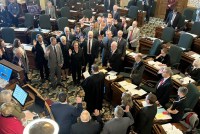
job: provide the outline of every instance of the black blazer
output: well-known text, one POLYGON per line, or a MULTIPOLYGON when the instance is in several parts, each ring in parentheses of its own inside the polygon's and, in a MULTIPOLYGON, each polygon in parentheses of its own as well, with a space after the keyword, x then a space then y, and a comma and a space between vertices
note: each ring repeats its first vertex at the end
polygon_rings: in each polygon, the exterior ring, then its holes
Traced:
POLYGON ((157 83, 156 88, 156 95, 158 100, 161 105, 165 107, 165 104, 169 102, 169 96, 173 88, 173 83, 171 78, 168 78, 163 84, 158 87, 159 84, 162 79, 157 83))
POLYGON ((181 15, 178 11, 177 13, 172 25, 171 25, 171 21, 173 16, 173 11, 171 11, 168 16, 166 20, 166 24, 168 24, 168 26, 171 26, 174 28, 178 26, 179 20, 181 19, 181 15))
POLYGON ((190 66, 187 71, 188 73, 191 77, 193 79, 196 81, 200 81, 200 68, 193 69, 193 68, 194 67, 190 66))
POLYGON ((143 74, 145 67, 144 63, 141 61, 137 64, 136 62, 135 62, 132 69, 131 73, 132 83, 138 85, 141 83, 143 74))
POLYGON ((11 62, 12 62, 13 58, 13 51, 11 49, 5 48, 4 47, 5 51, 4 50, 3 54, 0 58, 1 61, 3 59, 8 61, 11 62))
MULTIPOLYGON (((114 36, 112 37, 117 36, 117 31, 116 27, 112 25, 110 31, 111 31, 113 35, 114 36)), ((106 25, 103 30, 103 34, 106 35, 106 31, 108 30, 108 25, 106 25)))
POLYGON ((70 57, 71 59, 71 65, 74 70, 75 68, 73 67, 78 67, 76 66, 80 67, 85 65, 85 61, 83 51, 80 47, 77 54, 73 49, 72 52, 72 53, 70 57))
POLYGON ((109 58, 109 62, 111 67, 113 71, 120 72, 120 69, 121 65, 120 67, 121 63, 121 59, 120 61, 121 57, 121 56, 119 52, 118 51, 117 49, 113 54, 111 53, 110 52, 109 58))
POLYGON ((37 64, 38 65, 42 64, 46 59, 45 58, 45 54, 43 49, 40 43, 37 41, 37 43, 35 47, 32 47, 32 51, 35 55, 35 60, 37 64))
POLYGON ((112 12, 112 15, 115 20, 120 20, 120 15, 118 11, 116 11, 115 15, 113 10, 112 12))
MULTIPOLYGON (((117 49, 119 53, 120 53, 122 57, 125 57, 126 53, 126 48, 127 42, 123 37, 118 43, 117 49)), ((115 38, 117 39, 119 38, 115 38)), ((118 40, 116 40, 116 41, 117 41, 118 40)))
POLYGON ((157 61, 158 61, 162 63, 163 64, 167 64, 165 65, 170 66, 170 55, 168 54, 167 53, 165 57, 162 56, 157 59, 154 60, 157 61))
POLYGON ((106 13, 108 9, 109 10, 112 11, 113 9, 114 4, 115 6, 115 0, 110 0, 110 4, 109 6, 108 0, 104 0, 104 5, 106 13))
MULTIPOLYGON (((98 58, 99 48, 99 43, 97 39, 93 38, 92 43, 91 54, 93 58, 98 58)), ((87 53, 87 49, 88 39, 86 39, 86 41, 85 39, 81 45, 80 45, 83 49, 84 54, 86 57, 87 53)))
POLYGON ((137 132, 139 134, 147 134, 151 133, 151 130, 153 125, 153 121, 157 112, 157 107, 155 103, 154 105, 150 106, 143 107, 139 112, 138 115, 136 119, 136 124, 135 122, 136 126, 137 132))

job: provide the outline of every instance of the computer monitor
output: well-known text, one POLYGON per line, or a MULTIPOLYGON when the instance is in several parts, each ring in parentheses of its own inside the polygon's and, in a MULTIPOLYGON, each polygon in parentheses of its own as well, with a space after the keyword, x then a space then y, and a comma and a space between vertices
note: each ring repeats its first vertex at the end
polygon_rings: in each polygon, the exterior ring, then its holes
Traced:
POLYGON ((0 65, 0 78, 5 80, 5 81, 9 82, 12 72, 12 69, 9 68, 1 64, 0 65))
POLYGON ((28 92, 27 92, 18 85, 16 83, 16 86, 14 90, 12 95, 14 99, 18 101, 20 104, 20 105, 24 106, 27 98, 28 96, 28 92))

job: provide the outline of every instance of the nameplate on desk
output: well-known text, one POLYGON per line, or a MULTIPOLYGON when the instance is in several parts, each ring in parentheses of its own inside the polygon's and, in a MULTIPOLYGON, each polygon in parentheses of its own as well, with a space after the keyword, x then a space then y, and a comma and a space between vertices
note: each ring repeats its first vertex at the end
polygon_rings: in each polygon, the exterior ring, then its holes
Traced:
POLYGON ((14 28, 14 31, 19 32, 25 32, 29 29, 27 28, 14 28))
POLYGON ((70 19, 68 19, 69 22, 73 23, 77 20, 70 19))
POLYGON ((183 134, 182 131, 181 131, 175 127, 175 126, 170 123, 166 123, 168 124, 161 125, 166 133, 169 134, 183 134))
POLYGON ((75 12, 75 13, 79 11, 71 10, 69 11, 71 12, 75 12))

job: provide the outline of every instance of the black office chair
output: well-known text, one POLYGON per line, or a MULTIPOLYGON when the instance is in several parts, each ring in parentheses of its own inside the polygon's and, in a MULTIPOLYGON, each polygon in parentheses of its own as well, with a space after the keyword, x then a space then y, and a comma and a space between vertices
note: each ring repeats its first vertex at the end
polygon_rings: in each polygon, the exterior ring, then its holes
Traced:
POLYGON ((129 9, 127 16, 129 18, 134 19, 132 20, 137 20, 138 12, 139 8, 136 6, 131 6, 129 9))
POLYGON ((49 15, 40 15, 39 18, 39 24, 42 29, 47 29, 51 30, 51 26, 50 17, 49 15))
POLYGON ((194 22, 194 24, 192 26, 190 33, 195 34, 199 36, 200 36, 200 22, 194 22))
POLYGON ((187 18, 185 19, 190 21, 193 20, 193 14, 194 10, 190 8, 185 8, 183 12, 183 15, 187 18))
POLYGON ((89 0, 89 4, 90 8, 95 9, 96 8, 96 4, 99 2, 95 0, 89 0))
POLYGON ((31 37, 30 44, 33 44, 33 40, 36 40, 36 36, 37 34, 41 34, 44 39, 43 33, 39 31, 34 31, 32 32, 31 33, 31 37))
POLYGON ((178 30, 183 31, 185 28, 185 23, 186 25, 185 20, 185 16, 183 15, 182 14, 178 22, 177 26, 178 30))
POLYGON ((188 34, 181 34, 178 44, 178 46, 182 48, 184 50, 190 50, 191 48, 191 47, 193 40, 193 36, 192 36, 188 34))
POLYGON ((88 19, 92 18, 93 15, 92 10, 88 9, 87 9, 83 11, 82 10, 83 16, 85 16, 86 18, 90 18, 88 19))
POLYGON ((186 96, 186 107, 185 111, 193 111, 193 110, 197 103, 199 99, 200 95, 200 93, 196 85, 195 85, 191 83, 190 82, 187 86, 188 90, 188 92, 186 96))
POLYGON ((165 43, 168 42, 172 42, 173 40, 173 39, 175 32, 174 28, 170 27, 165 27, 162 34, 161 38, 165 43))
POLYGON ((34 15, 30 13, 25 13, 25 19, 24 26, 29 28, 34 26, 34 15))
POLYGON ((59 18, 57 21, 58 25, 58 30, 63 31, 63 29, 67 26, 69 26, 69 23, 67 18, 65 17, 61 17, 63 18, 59 18))
POLYGON ((84 4, 84 9, 90 9, 90 2, 88 1, 87 0, 84 4))
POLYGON ((178 69, 180 63, 181 57, 183 50, 179 47, 175 45, 171 45, 168 53, 170 56, 170 63, 172 68, 178 69))
POLYGON ((130 0, 128 3, 127 7, 128 9, 132 6, 135 6, 135 2, 132 0, 130 0))
POLYGON ((70 12, 70 8, 66 6, 64 7, 62 7, 61 10, 61 17, 67 17, 69 19, 71 17, 70 12))
POLYGON ((12 44, 15 38, 15 33, 13 28, 12 28, 6 27, 8 28, 3 28, 1 32, 2 36, 2 39, 7 43, 11 43, 12 44))
POLYGON ((143 10, 142 11, 144 10, 144 5, 143 7, 142 1, 138 1, 137 4, 137 8, 138 6, 139 10, 143 10))

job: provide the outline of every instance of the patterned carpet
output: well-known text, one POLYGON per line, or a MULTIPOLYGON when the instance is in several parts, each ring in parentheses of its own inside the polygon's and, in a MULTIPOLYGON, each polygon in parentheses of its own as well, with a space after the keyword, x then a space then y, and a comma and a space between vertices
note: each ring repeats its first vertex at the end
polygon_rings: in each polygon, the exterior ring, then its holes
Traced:
MULTIPOLYGON (((84 91, 80 88, 82 87, 74 87, 72 84, 72 77, 70 76, 68 80, 69 81, 62 81, 63 87, 59 86, 55 89, 57 90, 49 90, 49 84, 50 84, 47 80, 45 83, 41 83, 40 80, 40 76, 38 71, 34 70, 32 75, 31 73, 29 76, 29 77, 31 80, 30 84, 40 92, 44 98, 48 99, 48 98, 52 100, 53 101, 58 101, 58 100, 57 96, 59 92, 64 92, 68 94, 68 99, 70 104, 74 105, 76 96, 78 95, 83 97, 84 95, 84 91)), ((148 24, 146 24, 142 27, 141 28, 141 35, 144 36, 149 36, 154 37, 155 33, 155 27, 159 25, 163 25, 163 20, 158 18, 150 18, 150 20, 148 24)), ((113 117, 113 106, 108 102, 104 100, 103 107, 103 108, 101 112, 104 120, 108 120, 113 117)), ((86 107, 86 105, 84 102, 84 107, 86 107)))

